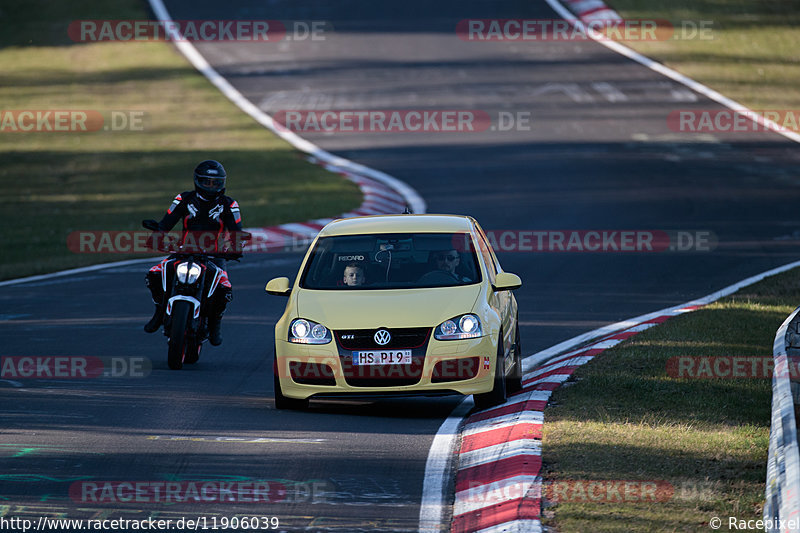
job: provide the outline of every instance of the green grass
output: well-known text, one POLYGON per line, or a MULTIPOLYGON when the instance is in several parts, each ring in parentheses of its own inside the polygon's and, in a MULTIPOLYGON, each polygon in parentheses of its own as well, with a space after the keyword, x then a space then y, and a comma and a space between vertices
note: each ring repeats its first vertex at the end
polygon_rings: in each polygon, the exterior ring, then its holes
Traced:
MULTIPOLYGON (((545 415, 543 446, 544 480, 664 480, 675 489, 669 501, 638 503, 545 502, 544 523, 561 532, 593 532, 710 531, 709 520, 715 516, 723 519, 722 531, 728 531, 726 518, 760 519, 763 506, 770 421, 771 387, 768 379, 708 380, 677 379, 667 376, 666 367, 669 357, 737 355, 770 357, 775 331, 800 300, 800 280, 796 271, 770 278, 698 311, 672 319, 608 351, 575 372, 574 382, 556 391, 545 415)), ((800 0, 606 0, 626 19, 666 19, 679 26, 681 21, 712 21, 712 40, 671 40, 624 43, 754 109, 798 109, 800 100, 800 0)))
POLYGON ((754 110, 796 110, 800 104, 800 33, 797 29, 800 24, 800 0, 607 0, 607 4, 611 6, 627 19, 665 19, 680 27, 680 21, 711 21, 711 39, 670 40, 655 42, 626 42, 627 45, 705 84, 754 110))
POLYGON ((553 396, 554 405, 546 410, 542 450, 546 481, 577 480, 654 480, 670 482, 675 492, 668 501, 644 503, 599 503, 565 502, 545 506, 545 523, 561 532, 598 532, 706 531, 711 517, 722 517, 727 531, 727 516, 743 519, 759 519, 763 508, 771 406, 771 385, 769 379, 677 379, 666 375, 667 359, 677 356, 770 356, 775 331, 800 301, 798 270, 770 278, 695 312, 676 317, 609 350, 575 372, 573 385, 558 389, 553 396))
POLYGON ((359 205, 362 197, 355 184, 304 161, 299 154, 235 107, 179 54, 169 42, 131 42, 73 43, 66 32, 71 21, 85 19, 148 19, 144 1, 136 0, 49 2, 42 0, 8 0, 0 8, 0 65, 4 68, 0 85, 0 110, 94 110, 109 118, 112 111, 143 112, 142 131, 50 132, 0 132, 0 182, 4 183, 3 213, 7 226, 0 244, 0 279, 10 278, 125 258, 118 254, 91 255, 70 253, 66 243, 69 232, 81 230, 139 230, 142 218, 160 218, 176 193, 192 188, 192 170, 200 160, 212 158, 222 161, 229 173, 228 194, 240 201, 245 226, 261 226, 337 215, 359 205))

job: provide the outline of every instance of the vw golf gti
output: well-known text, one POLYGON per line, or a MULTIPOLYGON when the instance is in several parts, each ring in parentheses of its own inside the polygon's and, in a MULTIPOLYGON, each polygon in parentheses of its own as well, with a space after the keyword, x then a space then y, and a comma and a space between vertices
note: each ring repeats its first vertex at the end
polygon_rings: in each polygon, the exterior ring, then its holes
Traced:
POLYGON ((274 391, 276 408, 304 409, 311 398, 462 394, 473 394, 479 409, 504 402, 508 394, 521 389, 521 342, 519 332, 517 302, 512 292, 523 284, 518 276, 503 271, 482 228, 469 216, 405 214, 359 217, 333 221, 323 228, 309 248, 293 284, 285 277, 270 280, 266 287, 267 294, 288 296, 287 307, 275 327, 274 391))

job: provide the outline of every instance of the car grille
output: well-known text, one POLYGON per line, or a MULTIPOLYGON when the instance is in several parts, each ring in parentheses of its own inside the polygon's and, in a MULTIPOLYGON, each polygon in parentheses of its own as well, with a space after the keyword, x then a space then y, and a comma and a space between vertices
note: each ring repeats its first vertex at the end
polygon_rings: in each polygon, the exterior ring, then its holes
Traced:
POLYGON ((344 377, 348 385, 358 387, 390 387, 414 385, 420 381, 429 339, 432 328, 428 327, 418 328, 383 328, 356 330, 341 330, 333 332, 337 341, 339 354, 344 377), (352 365, 352 352, 360 350, 380 350, 387 350, 408 349, 412 350, 412 363, 408 365, 380 365, 358 366, 352 365), (382 346, 378 345, 373 338, 378 329, 387 329, 391 335, 390 342, 382 346))
POLYGON ((431 328, 427 327, 422 327, 418 328, 384 328, 353 330, 341 330, 335 332, 337 341, 343 349, 348 350, 391 349, 412 349, 420 347, 427 343, 431 328), (374 339, 374 335, 380 329, 386 329, 391 335, 391 339, 389 343, 383 346, 378 345, 374 339))

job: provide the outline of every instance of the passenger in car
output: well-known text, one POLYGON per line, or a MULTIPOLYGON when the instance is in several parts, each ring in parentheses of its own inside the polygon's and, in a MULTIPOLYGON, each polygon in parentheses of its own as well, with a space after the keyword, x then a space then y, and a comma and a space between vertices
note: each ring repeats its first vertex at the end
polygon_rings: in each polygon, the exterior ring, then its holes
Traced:
POLYGON ((357 263, 353 262, 348 264, 344 269, 343 280, 344 285, 349 286, 359 286, 365 284, 365 275, 364 268, 357 263))

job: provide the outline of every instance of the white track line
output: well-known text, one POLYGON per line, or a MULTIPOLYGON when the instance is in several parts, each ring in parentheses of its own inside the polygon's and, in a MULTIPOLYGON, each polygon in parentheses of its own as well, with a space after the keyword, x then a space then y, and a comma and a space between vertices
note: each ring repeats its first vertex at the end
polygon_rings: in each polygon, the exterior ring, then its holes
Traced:
MULTIPOLYGON (((275 128, 272 119, 243 96, 212 68, 190 43, 184 41, 174 43, 194 65, 200 71, 238 106, 266 127, 298 148, 330 164, 349 169, 353 172, 369 176, 401 191, 406 198, 418 197, 409 202, 414 212, 425 212, 425 202, 407 185, 386 174, 331 155, 292 133, 275 128)), ((440 531, 440 522, 442 517, 443 485, 443 476, 452 457, 452 446, 456 436, 455 432, 463 417, 471 407, 465 398, 442 425, 429 452, 423 490, 423 500, 420 512, 420 531, 440 531)), ((750 111, 740 104, 699 83, 655 62, 624 46, 614 42, 598 41, 605 46, 708 97, 733 110, 750 111)), ((632 325, 643 322, 630 320, 615 324, 623 326, 612 330, 613 325, 598 329, 564 342, 526 358, 527 368, 532 368, 535 364, 586 341, 624 328, 626 324, 632 325)), ((799 261, 747 279, 699 300, 684 305, 703 305, 695 303, 704 300, 713 301, 764 278, 800 265, 799 261)), ((747 114, 751 119, 796 142, 800 142, 800 135, 784 131, 774 122, 752 114, 747 114)), ((161 21, 171 19, 161 0, 150 0, 151 6, 161 21)), ((551 7, 564 18, 569 20, 572 14, 555 0, 546 0, 551 7)), ((539 530, 538 521, 530 524, 516 524, 522 527, 528 526, 539 530)))
POLYGON ((23 283, 43 280, 94 271, 129 265, 145 263, 153 263, 158 261, 157 257, 146 258, 106 263, 71 269, 57 272, 9 280, 0 282, 0 287, 23 283))
MULTIPOLYGON (((638 332, 648 329, 653 326, 644 323, 665 315, 675 316, 687 312, 687 308, 706 305, 766 278, 800 266, 800 260, 755 275, 703 297, 685 303, 635 317, 593 330, 526 357, 523 366, 530 370, 534 367, 565 352, 583 345, 594 339, 601 339, 611 334, 623 332, 628 330, 638 332)), ((450 446, 450 456, 455 456, 455 438, 453 434, 453 424, 459 424, 463 421, 455 418, 467 415, 468 410, 460 415, 454 411, 441 427, 442 437, 437 433, 426 465, 425 478, 425 486, 436 486, 438 491, 444 484, 444 477, 449 471, 449 463, 442 458, 442 446, 450 446), (436 461, 431 460, 435 455, 436 461)), ((490 429, 507 428, 519 423, 541 423, 543 420, 541 412, 525 411, 469 424, 463 427, 461 433, 462 437, 479 433, 490 429)), ((522 520, 489 528, 485 531, 509 532, 514 531, 541 531, 540 523, 535 520, 522 520)), ((426 513, 424 522, 422 510, 420 516, 420 531, 431 532, 439 532, 449 529, 445 524, 433 522, 434 513, 426 513)), ((439 493, 423 490, 423 505, 434 506, 431 500, 439 493)), ((537 391, 537 399, 549 395, 550 391, 537 391)), ((580 349, 590 349, 595 346, 587 345, 580 349)), ((442 518, 442 511, 437 511, 436 515, 442 518)), ((440 502, 435 504, 437 508, 444 504, 440 502)), ((458 407, 465 406, 463 401, 458 407)))
MULTIPOLYGON (((587 332, 529 356, 524 359, 523 369, 528 371, 558 355, 582 345, 592 340, 633 327, 637 330, 642 331, 651 327, 642 323, 666 314, 678 314, 682 308, 704 305, 729 295, 744 287, 760 281, 766 277, 778 274, 800 265, 798 261, 755 275, 707 296, 693 301, 636 317, 587 332)), ((639 63, 656 72, 660 73, 733 110, 749 111, 747 108, 713 90, 654 61, 618 43, 605 41, 597 42, 639 63)), ((486 532, 541 531, 540 521, 535 520, 525 520, 499 525, 485 530, 486 532)), ((775 123, 749 113, 750 118, 795 142, 800 142, 800 135, 784 131, 775 123)), ((583 24, 574 20, 572 14, 555 0, 545 0, 563 19, 572 20, 575 25, 587 31, 583 24)), ((478 428, 470 428, 471 432, 475 432, 478 428)))
POLYGON ((523 370, 527 372, 533 368, 562 353, 595 339, 636 326, 670 312, 697 305, 705 305, 733 293, 746 286, 751 285, 767 277, 772 276, 791 269, 800 266, 800 260, 760 273, 701 298, 671 307, 605 326, 577 336, 551 347, 526 357, 523 363, 523 370))
POLYGON ((751 120, 790 140, 800 143, 800 134, 785 130, 775 122, 757 114, 745 106, 700 83, 641 54, 624 45, 612 40, 596 38, 596 33, 588 28, 582 21, 574 19, 576 15, 557 0, 545 0, 550 6, 560 16, 581 31, 600 44, 638 63, 683 85, 732 110, 742 112, 751 120))
POLYGON ((459 426, 464 417, 474 406, 474 402, 470 396, 461 401, 442 424, 433 440, 426 463, 422 497, 419 519, 419 533, 442 533, 441 526, 444 508, 449 499, 445 493, 445 478, 454 459, 453 449, 459 433, 459 426))
MULTIPOLYGON (((322 149, 292 132, 281 128, 276 128, 273 119, 246 98, 212 67, 189 41, 175 41, 173 43, 192 65, 239 108, 277 136, 288 142, 295 148, 308 154, 314 164, 320 164, 328 171, 345 173, 350 180, 358 181, 357 176, 364 176, 384 186, 396 194, 403 202, 395 202, 396 205, 408 205, 414 213, 425 213, 427 206, 421 196, 409 185, 387 174, 332 154, 322 149)), ((150 258, 105 263, 34 276, 9 280, 0 282, 0 287, 48 279, 127 265, 151 262, 150 258)), ((148 0, 151 8, 161 22, 166 22, 172 20, 162 0, 148 0)), ((387 199, 366 201, 366 192, 365 201, 366 206, 375 205, 388 209, 394 203, 387 199)), ((360 190, 373 192, 380 189, 359 183, 360 190)), ((246 228, 250 231, 268 230, 271 228, 246 228)), ((309 231, 301 231, 301 235, 310 235, 309 231)), ((374 210, 377 215, 384 211, 374 210)))
MULTIPOLYGON (((426 204, 419 194, 407 184, 387 174, 332 154, 286 129, 276 127, 273 119, 243 95, 215 70, 188 40, 172 42, 191 63, 199 71, 227 97, 245 113, 296 148, 325 164, 345 172, 366 176, 387 186, 401 194, 415 213, 425 213, 426 204)), ((166 23, 172 19, 162 0, 149 0, 150 5, 159 20, 166 23)))

